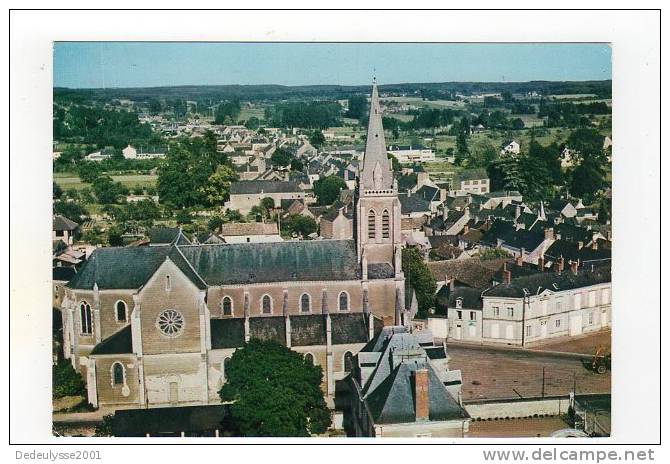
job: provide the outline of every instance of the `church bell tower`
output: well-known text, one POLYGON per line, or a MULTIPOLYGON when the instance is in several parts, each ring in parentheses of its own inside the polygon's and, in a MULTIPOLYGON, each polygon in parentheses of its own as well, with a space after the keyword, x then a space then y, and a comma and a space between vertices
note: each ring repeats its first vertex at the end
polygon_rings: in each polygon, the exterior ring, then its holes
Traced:
POLYGON ((392 269, 396 278, 402 278, 401 261, 401 212, 397 184, 392 171, 386 148, 380 103, 376 81, 373 82, 365 151, 357 189, 356 222, 356 235, 358 258, 362 268, 362 273, 365 279, 370 270, 380 271, 392 269))

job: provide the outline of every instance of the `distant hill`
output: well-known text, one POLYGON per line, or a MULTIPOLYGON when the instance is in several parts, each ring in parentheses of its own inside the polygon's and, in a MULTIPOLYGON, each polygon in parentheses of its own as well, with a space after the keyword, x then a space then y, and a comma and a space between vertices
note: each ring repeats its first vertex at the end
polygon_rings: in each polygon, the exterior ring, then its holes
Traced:
MULTIPOLYGON (((106 100, 114 98, 123 98, 135 101, 143 101, 154 98, 176 98, 190 100, 223 100, 235 98, 242 100, 274 100, 308 98, 341 99, 357 94, 367 94, 370 89, 370 85, 351 86, 329 85, 289 86, 277 85, 189 85, 184 86, 96 89, 73 89, 58 87, 54 88, 54 99, 79 100, 85 99, 98 100, 106 100)), ((601 81, 540 81, 518 82, 456 82, 434 83, 411 83, 379 85, 380 93, 424 94, 438 99, 441 94, 447 95, 455 93, 467 95, 479 93, 498 93, 506 91, 513 93, 537 92, 543 95, 594 94, 603 98, 611 97, 611 80, 601 81)))

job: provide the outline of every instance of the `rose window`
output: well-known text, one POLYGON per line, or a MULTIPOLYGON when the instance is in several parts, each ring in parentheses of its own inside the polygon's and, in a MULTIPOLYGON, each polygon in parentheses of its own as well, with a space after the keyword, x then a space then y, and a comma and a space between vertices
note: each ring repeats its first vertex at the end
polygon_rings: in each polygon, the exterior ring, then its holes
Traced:
POLYGON ((174 309, 167 309, 160 313, 157 320, 157 325, 160 331, 166 336, 173 337, 178 336, 182 329, 183 329, 184 321, 182 314, 174 309))

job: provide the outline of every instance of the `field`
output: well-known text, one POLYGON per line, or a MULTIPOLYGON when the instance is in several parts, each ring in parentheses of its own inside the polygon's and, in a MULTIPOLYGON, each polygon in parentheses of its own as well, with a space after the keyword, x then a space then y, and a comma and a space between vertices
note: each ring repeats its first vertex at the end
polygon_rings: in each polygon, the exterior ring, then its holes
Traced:
MULTIPOLYGON (((130 188, 137 186, 146 187, 155 186, 157 181, 157 175, 126 174, 128 175, 113 175, 111 176, 114 181, 119 182, 130 188)), ((60 186, 64 190, 73 188, 76 189, 82 189, 86 187, 90 187, 90 184, 82 182, 78 175, 71 173, 54 173, 54 182, 60 186)))

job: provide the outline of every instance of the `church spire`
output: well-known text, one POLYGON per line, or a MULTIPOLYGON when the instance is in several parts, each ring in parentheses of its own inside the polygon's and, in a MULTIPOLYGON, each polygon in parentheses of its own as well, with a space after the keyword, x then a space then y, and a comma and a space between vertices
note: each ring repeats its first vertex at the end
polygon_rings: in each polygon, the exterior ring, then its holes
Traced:
POLYGON ((376 81, 376 77, 373 81, 369 118, 365 151, 361 176, 361 186, 363 190, 380 190, 393 188, 393 175, 387 153, 382 122, 382 117, 376 81))

